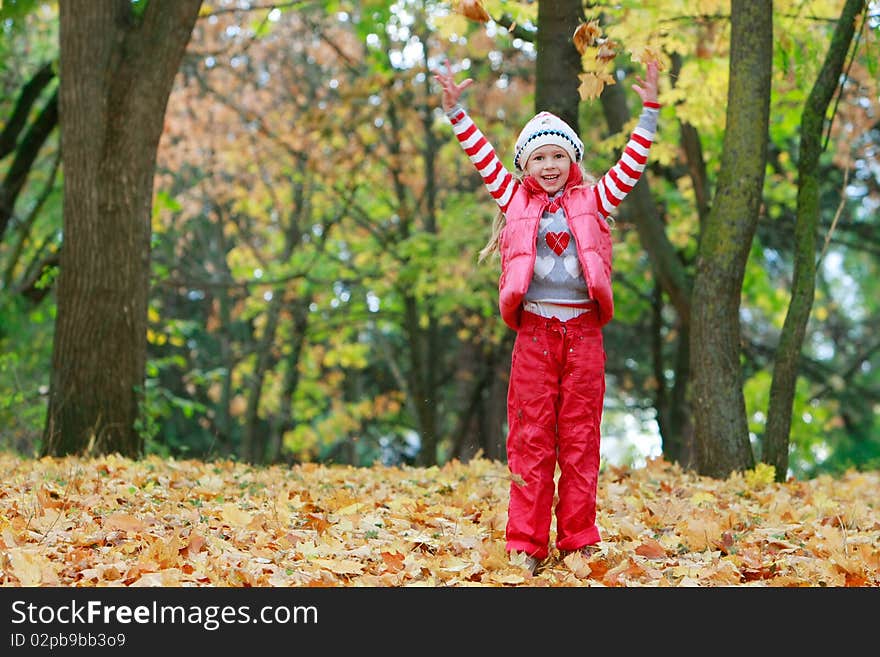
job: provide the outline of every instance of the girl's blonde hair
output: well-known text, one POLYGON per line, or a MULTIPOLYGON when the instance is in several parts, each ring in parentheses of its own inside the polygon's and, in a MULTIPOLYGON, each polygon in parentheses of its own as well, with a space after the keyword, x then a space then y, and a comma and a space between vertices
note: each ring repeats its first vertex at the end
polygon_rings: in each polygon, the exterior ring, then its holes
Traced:
MULTIPOLYGON (((491 236, 486 245, 480 251, 478 255, 478 262, 482 262, 491 255, 498 252, 501 233, 506 223, 506 215, 499 209, 493 220, 491 236)), ((583 180, 571 189, 575 189, 593 186, 597 182, 593 176, 585 171, 580 164, 575 164, 581 168, 583 180)), ((516 177, 521 183, 522 179, 522 175, 517 175, 516 177)))

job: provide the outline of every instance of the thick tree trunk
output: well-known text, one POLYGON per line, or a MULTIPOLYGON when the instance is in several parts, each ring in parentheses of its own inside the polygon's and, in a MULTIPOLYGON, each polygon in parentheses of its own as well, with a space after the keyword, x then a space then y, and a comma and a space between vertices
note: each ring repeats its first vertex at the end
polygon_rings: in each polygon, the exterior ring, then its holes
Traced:
POLYGON ((151 203, 156 154, 168 97, 202 0, 150 0, 141 17, 134 17, 132 4, 125 0, 91 0, 85 3, 60 0, 60 116, 64 175, 64 243, 57 294, 57 314, 48 411, 44 435, 43 453, 54 455, 74 453, 99 454, 117 452, 132 458, 142 455, 143 442, 136 428, 146 359, 146 323, 150 265, 151 203))
POLYGON ((572 40, 573 35, 583 15, 582 2, 578 0, 543 0, 538 4, 538 27, 536 35, 536 70, 535 111, 549 111, 560 117, 579 134, 579 76, 582 71, 581 57, 572 40))
POLYGON ((701 236, 691 310, 692 403, 694 411, 697 467, 700 474, 725 479, 731 472, 753 468, 754 462, 749 436, 742 382, 739 308, 745 267, 757 222, 762 195, 767 148, 773 43, 772 0, 734 0, 731 4, 731 49, 727 115, 721 167, 715 200, 701 236))
POLYGON ((770 392, 767 422, 763 445, 762 461, 775 466, 777 481, 784 481, 787 476, 789 437, 799 358, 814 297, 816 266, 816 234, 819 216, 819 159, 823 149, 821 143, 828 106, 836 89, 855 30, 855 19, 866 6, 864 0, 847 0, 837 24, 824 64, 807 100, 802 116, 798 168, 797 216, 795 230, 795 258, 792 295, 777 349, 770 392))

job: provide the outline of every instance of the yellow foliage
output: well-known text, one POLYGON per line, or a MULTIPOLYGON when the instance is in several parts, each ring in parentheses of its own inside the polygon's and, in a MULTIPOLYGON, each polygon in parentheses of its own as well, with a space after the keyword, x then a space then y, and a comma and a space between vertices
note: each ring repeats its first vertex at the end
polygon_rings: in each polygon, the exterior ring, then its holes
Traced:
POLYGON ((149 343, 159 346, 163 345, 167 342, 167 338, 165 334, 154 331, 151 329, 147 329, 147 338, 149 343))
POLYGON ((455 36, 463 36, 467 34, 469 27, 469 22, 467 18, 461 14, 457 13, 452 13, 444 16, 439 16, 435 18, 435 23, 438 36, 445 40, 448 40, 455 36))
POLYGON ((775 482, 775 466, 764 463, 758 463, 755 468, 744 473, 744 480, 748 487, 752 489, 758 489, 775 482))

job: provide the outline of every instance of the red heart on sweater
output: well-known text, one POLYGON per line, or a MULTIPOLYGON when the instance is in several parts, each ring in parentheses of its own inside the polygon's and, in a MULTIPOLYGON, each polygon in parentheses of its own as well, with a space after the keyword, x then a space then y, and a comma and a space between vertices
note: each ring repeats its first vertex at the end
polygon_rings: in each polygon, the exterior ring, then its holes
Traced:
POLYGON ((555 233, 549 231, 546 235, 545 239, 549 247, 558 255, 562 254, 570 242, 570 234, 567 232, 559 232, 555 233))

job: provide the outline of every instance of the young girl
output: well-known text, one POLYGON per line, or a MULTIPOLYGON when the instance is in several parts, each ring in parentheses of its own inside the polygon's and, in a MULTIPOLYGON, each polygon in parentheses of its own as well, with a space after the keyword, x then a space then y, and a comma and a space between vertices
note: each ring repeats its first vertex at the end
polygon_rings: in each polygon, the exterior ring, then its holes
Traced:
POLYGON ((494 149, 458 102, 462 93, 472 82, 471 78, 456 84, 448 65, 434 76, 442 88, 442 106, 459 141, 500 209, 490 241, 480 254, 481 258, 500 250, 499 308, 504 322, 517 333, 513 351, 508 394, 507 459, 512 476, 505 541, 507 552, 526 554, 512 559, 533 571, 548 556, 555 472, 559 465, 556 547, 563 553, 577 550, 590 551, 602 539, 595 523, 601 418, 605 391, 605 355, 602 328, 613 316, 611 269, 612 244, 607 220, 640 178, 654 137, 659 109, 657 63, 648 63, 645 77, 632 86, 643 102, 641 115, 619 161, 598 182, 586 179, 581 166, 584 145, 570 126, 550 112, 540 112, 523 127, 514 146, 515 177, 500 161, 494 149))

